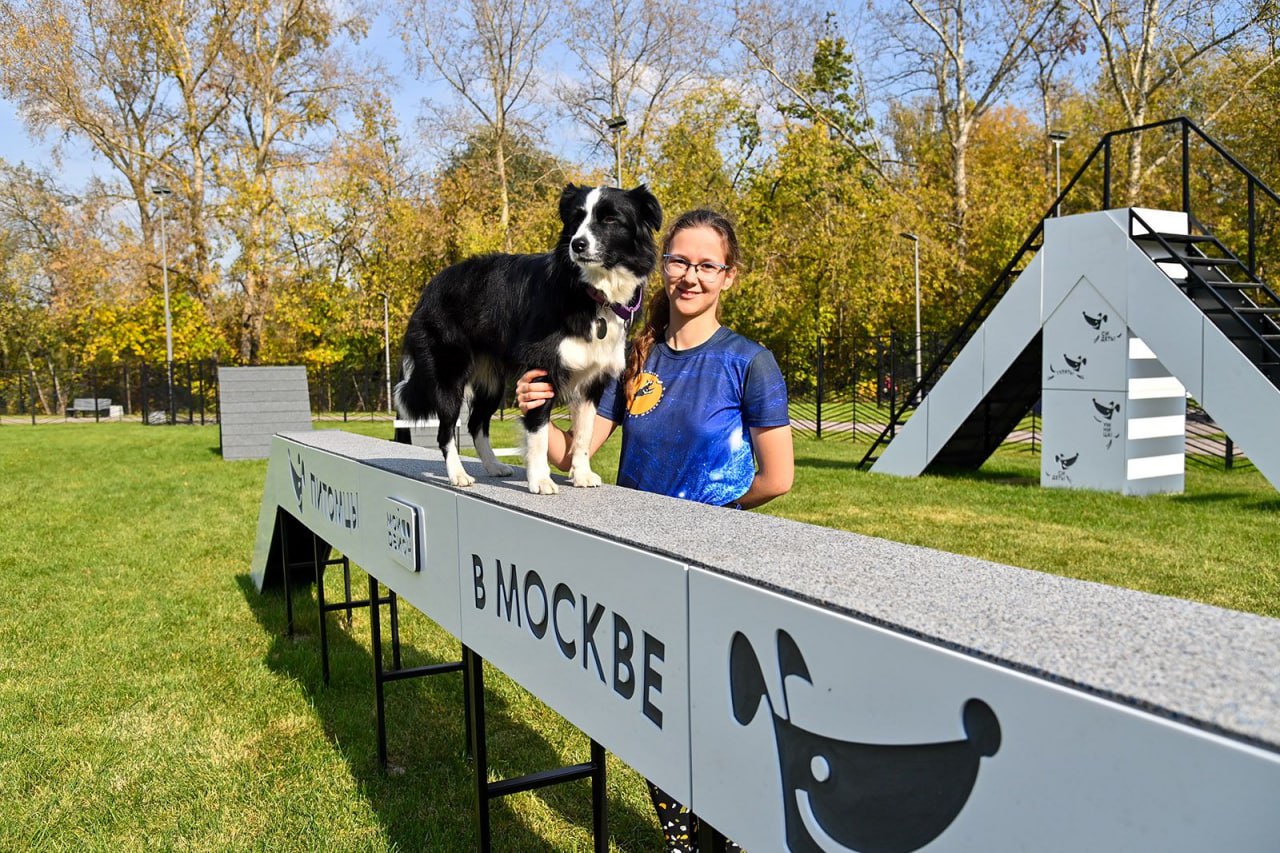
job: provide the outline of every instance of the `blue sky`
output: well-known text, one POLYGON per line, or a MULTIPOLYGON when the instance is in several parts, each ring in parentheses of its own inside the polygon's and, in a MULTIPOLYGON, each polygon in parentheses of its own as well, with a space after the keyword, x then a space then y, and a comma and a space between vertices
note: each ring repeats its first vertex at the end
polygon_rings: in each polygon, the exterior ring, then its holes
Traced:
MULTIPOLYGON (((429 82, 415 79, 406 69, 403 50, 399 38, 393 35, 385 15, 379 15, 374 21, 368 38, 356 48, 357 52, 370 54, 380 59, 399 82, 399 88, 391 93, 393 105, 401 125, 401 130, 407 139, 417 132, 416 123, 422 99, 433 87, 429 82)), ((59 140, 55 130, 42 139, 31 138, 13 103, 0 97, 0 157, 13 166, 23 162, 32 167, 53 167, 53 148, 59 140)), ((74 140, 62 142, 62 156, 60 182, 65 189, 78 192, 95 173, 106 180, 115 180, 118 174, 86 144, 74 140)))
MULTIPOLYGON (((355 48, 357 53, 367 54, 380 61, 399 84, 390 94, 403 137, 419 156, 429 156, 423 145, 414 144, 422 132, 418 120, 423 111, 423 99, 429 95, 444 101, 451 100, 450 93, 442 83, 426 79, 415 79, 407 65, 401 40, 394 31, 385 11, 374 18, 368 38, 355 48)), ((0 157, 13 166, 23 162, 32 167, 53 167, 53 147, 59 141, 54 131, 44 139, 32 139, 12 103, 0 97, 0 157)), ((85 144, 75 139, 62 142, 61 172, 58 177, 63 188, 73 192, 81 190, 89 179, 96 174, 106 180, 117 180, 118 174, 85 144)), ((548 141, 560 156, 573 159, 586 157, 582 129, 566 128, 564 133, 548 134, 548 141)), ((553 45, 549 53, 553 62, 563 60, 553 45)), ((547 69, 549 75, 554 76, 555 70, 547 69)))

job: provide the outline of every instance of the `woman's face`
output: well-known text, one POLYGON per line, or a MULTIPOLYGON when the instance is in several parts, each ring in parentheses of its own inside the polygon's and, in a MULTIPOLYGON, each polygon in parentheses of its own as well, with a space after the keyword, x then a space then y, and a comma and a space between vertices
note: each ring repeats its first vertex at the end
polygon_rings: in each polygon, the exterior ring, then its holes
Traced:
POLYGON ((696 265, 704 263, 723 265, 727 262, 725 241, 717 231, 707 226, 698 226, 679 230, 672 239, 666 254, 688 261, 690 265, 682 275, 673 276, 667 271, 668 263, 663 264, 664 281, 673 314, 690 319, 712 312, 713 317, 722 291, 733 283, 736 277, 736 269, 721 271, 709 276, 699 274, 696 265))

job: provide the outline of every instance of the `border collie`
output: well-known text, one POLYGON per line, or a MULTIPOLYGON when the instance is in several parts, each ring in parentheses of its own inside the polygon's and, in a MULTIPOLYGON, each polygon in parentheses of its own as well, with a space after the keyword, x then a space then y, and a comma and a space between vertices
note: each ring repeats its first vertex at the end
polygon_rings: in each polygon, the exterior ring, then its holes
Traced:
MULTIPOLYGON (((508 381, 533 368, 545 369, 559 399, 568 403, 573 428, 571 482, 578 487, 600 486, 601 478, 591 470, 588 456, 596 408, 604 389, 622 373, 627 324, 641 305, 644 283, 658 262, 653 236, 663 221, 659 202, 643 184, 631 190, 578 187, 569 183, 560 196, 559 211, 563 226, 554 250, 543 255, 490 254, 471 258, 445 269, 430 280, 406 326, 400 379, 395 391, 397 409, 405 418, 439 417, 438 440, 452 484, 469 487, 476 481, 464 471, 453 437, 465 396, 470 395, 471 409, 467 427, 488 476, 509 476, 513 469, 497 461, 489 441, 489 422, 508 390, 508 381)), ((553 400, 523 416, 529 491, 536 494, 557 494, 547 459, 548 427, 553 400)))

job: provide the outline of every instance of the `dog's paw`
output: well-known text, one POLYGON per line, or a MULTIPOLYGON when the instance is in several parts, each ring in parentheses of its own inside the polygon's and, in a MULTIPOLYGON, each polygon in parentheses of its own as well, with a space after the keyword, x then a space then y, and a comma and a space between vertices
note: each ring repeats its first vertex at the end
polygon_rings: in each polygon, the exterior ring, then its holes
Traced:
POLYGON ((581 470, 575 467, 569 471, 569 476, 574 486, 580 488, 592 488, 601 486, 603 482, 600 476, 589 468, 585 468, 581 470))
POLYGON ((485 469, 487 474, 492 477, 509 477, 514 473, 514 469, 510 466, 496 462, 491 464, 485 464, 485 469))
POLYGON ((559 487, 548 477, 544 478, 531 478, 529 482, 529 493, 546 495, 559 494, 559 487))
POLYGON ((459 471, 450 475, 450 480, 453 485, 460 487, 469 487, 474 485, 476 481, 474 477, 468 474, 464 471, 459 471))

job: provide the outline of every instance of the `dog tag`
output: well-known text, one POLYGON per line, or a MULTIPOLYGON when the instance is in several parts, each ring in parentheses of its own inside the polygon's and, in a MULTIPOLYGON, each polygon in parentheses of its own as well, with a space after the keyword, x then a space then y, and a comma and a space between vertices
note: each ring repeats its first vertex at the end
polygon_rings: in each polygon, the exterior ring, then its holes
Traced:
POLYGON ((595 329, 597 338, 602 340, 606 337, 607 331, 607 325, 606 320, 602 317, 597 317, 595 323, 595 329))

